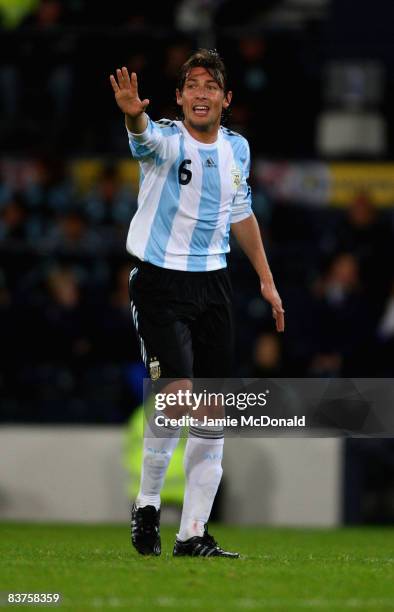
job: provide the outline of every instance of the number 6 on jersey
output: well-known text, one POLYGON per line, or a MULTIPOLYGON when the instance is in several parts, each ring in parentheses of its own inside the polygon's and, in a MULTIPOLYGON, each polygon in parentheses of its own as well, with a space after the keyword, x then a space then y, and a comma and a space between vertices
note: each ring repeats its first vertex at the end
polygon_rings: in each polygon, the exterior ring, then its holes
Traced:
POLYGON ((191 160, 190 159, 186 159, 181 162, 181 163, 179 167, 178 172, 179 183, 182 185, 187 185, 190 181, 192 177, 192 173, 190 169, 186 168, 187 164, 191 164, 191 160))

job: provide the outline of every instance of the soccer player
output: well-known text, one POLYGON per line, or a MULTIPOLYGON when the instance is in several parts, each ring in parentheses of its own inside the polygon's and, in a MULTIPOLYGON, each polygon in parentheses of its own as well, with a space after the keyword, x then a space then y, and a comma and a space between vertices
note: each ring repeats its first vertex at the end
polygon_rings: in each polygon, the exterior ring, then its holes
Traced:
MULTIPOLYGON (((225 67, 216 51, 201 49, 185 62, 180 71, 176 100, 182 112, 182 120, 172 121, 164 119, 155 122, 145 113, 150 101, 139 97, 136 73, 129 74, 127 68, 117 69, 110 79, 117 104, 124 114, 131 153, 140 164, 140 186, 137 211, 132 219, 127 240, 127 249, 135 262, 130 277, 130 294, 134 323, 140 342, 142 357, 153 381, 163 378, 177 380, 177 388, 192 389, 192 378, 223 378, 231 376, 233 348, 233 328, 231 304, 232 291, 226 266, 230 228, 258 274, 262 295, 271 305, 277 331, 284 331, 284 312, 266 257, 257 221, 251 209, 251 193, 248 183, 250 160, 249 146, 245 138, 221 125, 222 113, 231 105, 232 93, 228 88, 225 67)), ((207 530, 207 523, 222 474, 223 429, 204 425, 198 420, 199 426, 190 427, 184 458, 186 481, 181 521, 173 552, 174 556, 204 556, 239 557, 237 553, 223 551, 207 530)), ((144 433, 143 461, 140 490, 132 510, 132 543, 141 554, 160 554, 160 493, 168 465, 179 438, 180 428, 165 427, 165 434, 156 432, 152 420, 144 433)), ((162 392, 170 390, 171 383, 162 392)))

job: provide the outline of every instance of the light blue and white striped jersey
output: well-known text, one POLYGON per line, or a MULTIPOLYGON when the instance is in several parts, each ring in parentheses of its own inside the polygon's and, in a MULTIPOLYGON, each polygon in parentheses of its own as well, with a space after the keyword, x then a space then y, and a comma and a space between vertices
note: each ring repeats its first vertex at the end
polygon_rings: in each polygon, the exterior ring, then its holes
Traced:
POLYGON ((136 135, 128 131, 130 148, 134 158, 140 163, 140 185, 137 210, 131 222, 127 240, 127 250, 140 259, 168 269, 195 271, 209 271, 226 267, 226 253, 230 250, 229 243, 230 224, 243 220, 252 214, 250 189, 247 183, 250 165, 250 155, 248 142, 244 137, 223 127, 219 129, 217 141, 211 144, 201 143, 192 137, 181 121, 171 121, 164 119, 154 123, 149 117, 147 128, 142 134, 136 135))

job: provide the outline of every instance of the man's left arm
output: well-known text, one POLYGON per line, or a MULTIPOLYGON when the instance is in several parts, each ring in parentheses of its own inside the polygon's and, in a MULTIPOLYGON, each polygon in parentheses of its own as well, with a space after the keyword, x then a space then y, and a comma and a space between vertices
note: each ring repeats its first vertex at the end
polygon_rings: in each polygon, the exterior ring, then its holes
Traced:
POLYGON ((262 296, 272 305, 272 313, 276 323, 276 328, 278 332, 284 332, 284 311, 282 305, 281 299, 275 286, 273 278, 266 255, 258 223, 253 212, 250 216, 240 221, 231 224, 231 230, 241 248, 252 264, 258 275, 260 280, 262 296))

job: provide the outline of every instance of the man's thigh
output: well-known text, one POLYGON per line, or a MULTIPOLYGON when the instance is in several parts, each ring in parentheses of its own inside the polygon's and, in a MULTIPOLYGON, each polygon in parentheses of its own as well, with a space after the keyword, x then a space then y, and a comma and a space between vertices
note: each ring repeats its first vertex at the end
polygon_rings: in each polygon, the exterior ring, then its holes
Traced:
POLYGON ((144 268, 131 271, 129 287, 133 321, 140 344, 142 358, 152 380, 159 378, 193 378, 193 355, 192 338, 189 324, 178 317, 172 303, 170 276, 159 271, 144 268))
POLYGON ((193 370, 195 378, 227 378, 233 376, 234 358, 234 325, 232 307, 230 302, 224 302, 210 305, 209 309, 201 315, 194 325, 192 334, 193 342, 194 364, 193 370))

